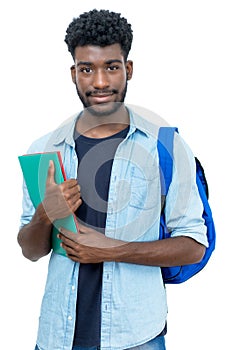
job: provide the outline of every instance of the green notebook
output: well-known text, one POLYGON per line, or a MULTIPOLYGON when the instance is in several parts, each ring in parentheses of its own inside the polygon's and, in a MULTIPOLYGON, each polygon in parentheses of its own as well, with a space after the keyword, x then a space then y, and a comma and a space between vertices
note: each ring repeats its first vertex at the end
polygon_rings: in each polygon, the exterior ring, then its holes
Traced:
MULTIPOLYGON (((55 180, 57 184, 59 184, 66 180, 66 176, 64 170, 61 158, 60 152, 47 152, 43 153, 38 153, 23 155, 18 157, 28 191, 32 202, 35 208, 39 205, 44 198, 45 193, 46 185, 47 174, 49 166, 49 161, 52 160, 55 166, 55 180)), ((53 225, 52 236, 52 247, 55 253, 66 256, 66 252, 60 245, 61 241, 57 237, 59 227, 64 227, 69 230, 76 233, 78 232, 77 221, 74 215, 71 215, 65 218, 56 220, 53 225)))

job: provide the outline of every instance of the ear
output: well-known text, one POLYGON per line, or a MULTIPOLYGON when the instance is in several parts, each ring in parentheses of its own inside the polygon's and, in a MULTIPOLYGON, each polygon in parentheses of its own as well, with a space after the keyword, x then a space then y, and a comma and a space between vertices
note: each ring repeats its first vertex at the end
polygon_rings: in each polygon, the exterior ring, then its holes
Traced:
POLYGON ((76 84, 76 69, 75 65, 72 65, 70 68, 71 73, 71 77, 74 84, 76 84))
POLYGON ((126 62, 126 63, 127 80, 130 80, 132 78, 133 72, 133 61, 129 60, 126 62))

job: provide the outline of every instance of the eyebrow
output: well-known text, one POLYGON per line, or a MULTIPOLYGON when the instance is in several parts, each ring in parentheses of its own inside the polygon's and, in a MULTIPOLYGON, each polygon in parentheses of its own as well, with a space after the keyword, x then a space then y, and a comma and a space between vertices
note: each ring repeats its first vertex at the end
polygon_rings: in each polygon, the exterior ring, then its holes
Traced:
MULTIPOLYGON (((111 60, 107 60, 105 63, 109 65, 113 63, 118 63, 122 64, 122 60, 118 59, 110 59, 111 60)), ((78 67, 79 66, 84 65, 86 66, 90 66, 94 63, 86 61, 81 61, 79 62, 78 62, 76 66, 78 67)))
POLYGON ((76 66, 79 67, 77 66, 83 65, 90 66, 93 64, 90 62, 85 61, 82 61, 78 62, 76 66))
POLYGON ((106 64, 119 63, 120 63, 122 64, 122 60, 116 59, 113 59, 106 61, 106 64))

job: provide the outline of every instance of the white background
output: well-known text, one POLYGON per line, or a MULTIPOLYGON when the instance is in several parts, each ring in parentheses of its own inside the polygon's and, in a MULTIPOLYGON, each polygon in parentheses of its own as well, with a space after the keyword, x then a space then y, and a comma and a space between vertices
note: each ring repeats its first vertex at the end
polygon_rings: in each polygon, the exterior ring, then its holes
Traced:
POLYGON ((127 103, 143 106, 157 113, 172 125, 178 126, 181 134, 204 165, 210 189, 210 200, 217 230, 217 247, 209 264, 200 274, 184 284, 167 288, 169 308, 167 344, 167 350, 228 349, 231 345, 231 252, 232 235, 231 214, 231 166, 230 121, 232 114, 231 94, 232 90, 232 52, 231 48, 232 14, 230 1, 199 0, 131 1, 119 0, 115 2, 104 1, 44 0, 37 1, 21 0, 9 0, 1 3, 0 17, 1 52, 0 56, 1 112, 1 293, 0 303, 1 331, 1 341, 5 349, 34 350, 40 305, 46 276, 48 257, 34 263, 23 258, 16 239, 21 211, 21 188, 22 178, 17 156, 23 153, 34 139, 54 128, 81 108, 69 71, 72 60, 63 41, 68 24, 81 13, 97 7, 121 12, 133 26, 134 40, 130 56, 134 63, 134 78, 129 82, 127 103))

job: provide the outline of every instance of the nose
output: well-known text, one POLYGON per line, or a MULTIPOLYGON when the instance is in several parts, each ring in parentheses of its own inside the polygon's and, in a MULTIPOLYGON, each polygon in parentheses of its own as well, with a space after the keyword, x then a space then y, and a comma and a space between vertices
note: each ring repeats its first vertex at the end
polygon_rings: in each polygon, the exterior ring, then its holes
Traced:
POLYGON ((93 83, 93 87, 96 89, 102 90, 108 88, 109 86, 109 78, 106 70, 102 69, 100 69, 95 71, 93 83))

